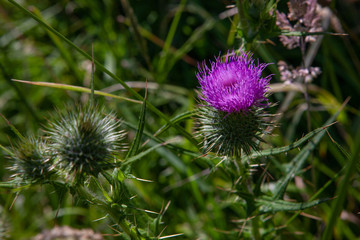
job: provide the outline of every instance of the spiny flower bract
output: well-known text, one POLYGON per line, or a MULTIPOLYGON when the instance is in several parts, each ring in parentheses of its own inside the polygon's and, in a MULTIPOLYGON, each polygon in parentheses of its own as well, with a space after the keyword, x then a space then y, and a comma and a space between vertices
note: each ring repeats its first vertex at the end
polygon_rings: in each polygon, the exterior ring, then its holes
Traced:
POLYGON ((115 155, 120 148, 120 144, 124 137, 124 131, 119 130, 120 123, 112 114, 104 115, 99 107, 90 105, 85 107, 69 107, 65 113, 58 113, 57 120, 51 124, 48 129, 49 139, 51 143, 50 146, 52 152, 56 158, 55 164, 57 168, 65 170, 65 172, 72 173, 81 178, 86 175, 92 175, 96 176, 102 171, 110 168, 113 166, 115 155))
POLYGON ((206 152, 215 150, 217 154, 229 156, 241 156, 242 151, 249 156, 252 150, 259 150, 258 145, 256 140, 263 141, 260 136, 265 128, 269 124, 262 120, 268 115, 260 113, 264 109, 260 108, 254 111, 250 111, 246 113, 238 112, 230 114, 218 110, 210 106, 201 106, 198 111, 198 119, 200 123, 198 134, 203 137, 203 147, 206 152))
POLYGON ((48 154, 47 149, 45 142, 41 139, 37 139, 33 137, 23 138, 15 145, 13 153, 11 157, 13 164, 10 168, 14 173, 11 177, 22 179, 26 181, 37 182, 49 179, 52 174, 54 174, 52 164, 52 157, 48 154))
POLYGON ((252 106, 262 106, 267 105, 267 98, 264 96, 267 91, 271 75, 264 78, 261 77, 263 69, 269 64, 261 64, 255 65, 254 61, 249 53, 245 52, 241 54, 237 54, 234 52, 230 52, 225 57, 224 62, 220 56, 216 58, 214 62, 211 62, 209 68, 205 63, 201 66, 199 66, 199 71, 196 75, 199 81, 202 95, 199 97, 218 110, 230 113, 242 111, 247 112, 252 106))
POLYGON ((213 151, 224 156, 241 156, 242 152, 246 154, 250 154, 252 150, 258 150, 258 142, 262 141, 261 134, 265 133, 265 128, 268 124, 264 118, 270 115, 264 113, 264 109, 270 105, 266 96, 271 76, 261 77, 262 72, 268 64, 259 64, 255 65, 250 53, 246 52, 239 54, 230 51, 225 57, 223 62, 220 56, 216 58, 215 62, 211 62, 210 67, 205 64, 199 67, 199 72, 197 75, 201 88, 201 92, 199 95, 201 102, 198 111, 199 128, 198 135, 203 137, 203 146, 206 152, 213 151))

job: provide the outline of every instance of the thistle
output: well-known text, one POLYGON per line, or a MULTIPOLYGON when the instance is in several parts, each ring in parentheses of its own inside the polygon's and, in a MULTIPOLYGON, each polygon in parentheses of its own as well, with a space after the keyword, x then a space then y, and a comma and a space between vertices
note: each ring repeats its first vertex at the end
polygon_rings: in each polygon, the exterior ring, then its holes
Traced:
POLYGON ((36 182, 40 182, 49 179, 54 173, 52 165, 52 160, 51 156, 47 153, 46 146, 45 142, 41 139, 36 139, 33 137, 21 139, 15 146, 13 153, 10 158, 13 160, 13 164, 9 169, 15 173, 11 177, 20 179, 19 178, 25 181, 36 182))
POLYGON ((56 157, 55 166, 60 169, 64 170, 68 175, 73 174, 78 180, 87 175, 97 176, 99 173, 112 167, 115 160, 115 156, 120 148, 120 143, 124 137, 124 131, 119 130, 120 124, 112 114, 107 115, 103 115, 102 110, 95 106, 90 105, 86 107, 80 107, 68 108, 65 113, 58 113, 57 120, 51 124, 47 131, 49 136, 51 153, 56 157))
POLYGON ((269 64, 261 64, 255 65, 253 60, 250 54, 246 52, 239 54, 230 51, 223 62, 220 56, 216 58, 214 62, 210 62, 210 68, 205 63, 199 67, 199 71, 196 75, 199 81, 201 88, 201 93, 198 97, 202 100, 199 109, 199 118, 200 125, 198 133, 203 137, 203 146, 206 152, 213 151, 219 154, 227 156, 240 156, 243 151, 246 154, 250 154, 252 149, 258 151, 258 145, 256 139, 262 141, 261 137, 267 124, 263 117, 268 116, 262 111, 270 105, 266 96, 266 92, 270 81, 271 75, 264 78, 261 77, 262 71, 269 64))

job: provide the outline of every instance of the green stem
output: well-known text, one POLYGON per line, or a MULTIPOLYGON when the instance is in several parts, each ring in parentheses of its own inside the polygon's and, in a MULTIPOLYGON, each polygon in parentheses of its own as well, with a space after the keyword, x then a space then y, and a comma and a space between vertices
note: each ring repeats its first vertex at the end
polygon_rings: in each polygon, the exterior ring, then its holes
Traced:
POLYGON ((158 69, 159 73, 162 73, 166 63, 167 60, 168 62, 168 58, 169 50, 171 46, 171 42, 172 42, 175 35, 176 30, 178 26, 179 21, 185 5, 186 4, 186 0, 182 0, 179 5, 179 7, 175 15, 171 25, 167 36, 164 45, 163 50, 164 54, 162 58, 160 60, 158 69))
POLYGON ((118 223, 122 229, 132 240, 135 239, 143 239, 137 235, 135 231, 132 230, 129 223, 124 220, 126 219, 121 219, 118 223))
MULTIPOLYGON (((253 183, 251 179, 247 177, 247 170, 246 163, 242 162, 241 155, 241 154, 238 156, 234 156, 234 158, 239 169, 239 177, 243 178, 243 180, 236 184, 244 184, 242 188, 245 192, 248 211, 248 216, 249 218, 249 214, 255 210, 253 203, 254 203, 255 197, 252 188, 253 183)), ((251 220, 252 226, 251 232, 252 230, 253 239, 258 240, 262 239, 261 238, 259 222, 259 217, 261 216, 256 216, 251 220)), ((244 158, 243 161, 247 161, 244 158)))
POLYGON ((262 239, 261 236, 259 228, 260 228, 259 226, 260 216, 256 216, 256 217, 252 219, 252 231, 253 239, 258 240, 262 239))

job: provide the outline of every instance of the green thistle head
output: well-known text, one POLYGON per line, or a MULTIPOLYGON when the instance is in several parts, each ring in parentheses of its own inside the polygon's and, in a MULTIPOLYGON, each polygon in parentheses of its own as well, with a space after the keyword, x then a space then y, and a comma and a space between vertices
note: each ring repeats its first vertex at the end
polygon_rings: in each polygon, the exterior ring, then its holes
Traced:
POLYGON ((207 152, 213 151, 220 155, 227 156, 241 156, 242 151, 249 156, 252 150, 259 151, 258 141, 263 141, 261 136, 264 132, 265 127, 269 124, 264 121, 265 115, 261 108, 254 109, 253 111, 228 113, 220 111, 210 106, 201 106, 198 111, 198 119, 200 124, 198 133, 203 139, 202 143, 205 150, 207 152))
POLYGON ((21 139, 15 146, 13 153, 11 157, 13 164, 9 169, 15 173, 11 176, 14 178, 19 178, 25 181, 40 182, 49 179, 52 174, 54 174, 52 164, 52 157, 48 154, 45 142, 41 139, 36 139, 33 137, 21 139))
POLYGON ((120 123, 112 114, 106 115, 103 114, 103 109, 96 106, 91 105, 86 107, 76 107, 68 108, 65 113, 58 113, 57 119, 47 130, 49 136, 51 153, 56 157, 55 166, 60 169, 64 170, 68 174, 74 174, 76 178, 81 178, 87 175, 97 176, 100 172, 108 169, 112 167, 115 159, 116 154, 120 148, 123 139, 125 135, 124 131, 119 130, 120 123))

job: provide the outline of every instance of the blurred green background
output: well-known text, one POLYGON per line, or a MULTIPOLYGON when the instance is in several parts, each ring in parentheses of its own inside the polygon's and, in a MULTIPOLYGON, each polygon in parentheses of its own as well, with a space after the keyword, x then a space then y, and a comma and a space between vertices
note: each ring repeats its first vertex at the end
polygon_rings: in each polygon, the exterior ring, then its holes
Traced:
MULTIPOLYGON (((197 64, 240 46, 240 40, 236 37, 235 16, 225 16, 231 9, 232 1, 218 0, 209 1, 201 0, 176 1, 156 0, 131 0, 126 8, 121 1, 102 0, 52 1, 47 0, 37 1, 24 0, 17 2, 37 15, 75 44, 90 55, 93 44, 95 59, 143 96, 147 80, 148 100, 170 118, 193 108, 196 104, 196 90, 198 83, 196 78, 197 64), (178 8, 183 8, 181 15, 178 8)), ((68 84, 89 87, 91 76, 91 63, 63 41, 50 33, 35 21, 5 0, 0 0, 0 113, 24 135, 42 134, 40 128, 45 124, 53 111, 69 103, 87 103, 89 95, 76 92, 36 86, 15 82, 10 79, 68 84)), ((170 206, 165 216, 168 234, 184 232, 189 239, 226 239, 220 229, 239 229, 242 224, 236 221, 241 214, 225 202, 217 202, 218 188, 228 187, 220 172, 214 173, 210 180, 206 178, 208 165, 204 162, 162 147, 133 166, 136 177, 152 180, 156 183, 131 182, 146 209, 158 211, 171 200, 170 206), (196 173, 196 181, 188 181, 196 173), (231 220, 223 221, 229 215, 231 220)), ((332 10, 333 16, 328 32, 338 32, 341 27, 347 36, 325 35, 312 65, 320 67, 323 73, 311 83, 317 88, 310 92, 312 108, 310 113, 312 130, 319 127, 337 110, 347 97, 352 98, 338 119, 338 123, 329 130, 330 136, 349 153, 359 128, 360 78, 360 51, 360 1, 318 1, 332 10)), ((70 197, 60 204, 51 187, 32 187, 20 193, 12 207, 16 192, 4 189, 0 189, 0 205, 5 224, 13 239, 26 239, 55 224, 92 228, 103 233, 115 234, 106 223, 92 221, 104 215, 94 208, 76 202, 70 197), (59 209, 56 219, 53 214, 59 209)), ((288 199, 306 200, 338 172, 346 163, 331 138, 325 137, 308 162, 309 169, 305 169, 301 179, 305 186, 302 190, 296 182, 289 187, 288 199)), ((282 114, 274 134, 266 138, 269 146, 284 146, 300 138, 308 132, 306 117, 303 108, 305 101, 303 94, 297 93, 282 114)), ((275 63, 267 68, 265 74, 274 74, 271 83, 280 83, 280 78, 276 65, 281 59, 294 66, 301 65, 301 53, 299 49, 287 50, 275 36, 254 48, 254 56, 261 62, 275 63)), ((352 182, 337 230, 336 239, 349 239, 359 236, 360 191, 358 173, 352 182)), ((321 220, 302 215, 276 234, 285 236, 289 234, 296 239, 314 239, 324 226, 321 220), (302 232, 295 236, 294 231, 302 232)), ((141 105, 98 96, 96 100, 125 121, 136 125, 141 105)), ((119 85, 117 81, 100 71, 94 71, 95 89, 126 97, 133 97, 119 85)), ((4 118, 0 118, 0 144, 10 148, 16 137, 4 118)), ((145 129, 153 135, 165 122, 148 110, 145 129)), ((0 174, 2 181, 8 180, 11 174, 7 169, 10 165, 5 153, 0 151, 0 174)), ((327 218, 331 203, 325 203, 308 212, 323 220, 327 218)), ((281 227, 291 217, 291 213, 277 213, 269 226, 281 227)), ((271 95, 271 100, 280 106, 287 93, 282 91, 271 95)), ((338 183, 338 178, 323 193, 323 197, 333 197, 338 183)), ((173 128, 160 135, 165 140, 179 135, 173 128)), ((190 132, 194 131, 192 119, 180 123, 190 132)), ((272 165, 268 170, 275 180, 282 174, 272 165)), ((196 147, 182 139, 179 146, 196 151, 196 147)), ((278 8, 281 12, 287 12, 286 1, 279 1, 278 8)), ((292 153, 282 155, 276 161, 286 163, 292 153)), ((129 127, 129 142, 136 132, 129 127)), ((279 109, 275 107, 269 110, 274 113, 279 109)))

